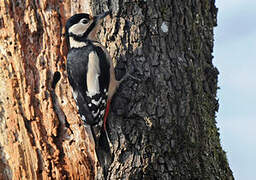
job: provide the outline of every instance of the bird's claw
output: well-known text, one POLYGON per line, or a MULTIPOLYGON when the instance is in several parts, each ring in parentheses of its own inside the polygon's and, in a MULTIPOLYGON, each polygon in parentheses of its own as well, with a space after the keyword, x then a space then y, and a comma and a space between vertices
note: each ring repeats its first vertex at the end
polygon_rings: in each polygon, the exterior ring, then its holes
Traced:
POLYGON ((140 82, 142 80, 138 78, 132 75, 131 75, 130 71, 126 73, 119 82, 121 83, 122 82, 128 78, 129 77, 135 80, 140 82))

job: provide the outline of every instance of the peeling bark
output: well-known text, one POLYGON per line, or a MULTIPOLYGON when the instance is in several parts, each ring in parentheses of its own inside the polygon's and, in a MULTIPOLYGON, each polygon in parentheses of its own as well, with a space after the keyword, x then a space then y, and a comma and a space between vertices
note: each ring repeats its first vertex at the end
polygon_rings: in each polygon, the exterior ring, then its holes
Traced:
POLYGON ((70 2, 62 3, 57 3, 54 1, 26 1, 26 3, 5 1, 1 1, 1 41, 0 48, 1 52, 0 71, 0 80, 1 86, 0 90, 1 110, 1 134, 0 138, 2 160, 1 161, 0 171, 5 179, 39 179, 61 179, 66 177, 90 179, 94 179, 94 151, 88 139, 77 113, 75 104, 72 98, 67 80, 65 69, 65 58, 66 50, 64 40, 64 25, 66 20, 70 15, 70 2), (55 100, 51 84, 54 71, 62 72, 61 85, 56 87, 56 98, 55 100), (60 118, 59 114, 55 111, 59 108, 64 112, 65 117, 60 118))
POLYGON ((225 154, 220 145, 219 134, 216 126, 215 113, 218 109, 218 102, 216 98, 218 70, 212 65, 213 35, 213 28, 216 24, 216 16, 217 10, 213 1, 202 0, 192 1, 166 1, 138 0, 134 1, 120 0, 89 0, 85 2, 80 0, 58 1, 9 1, 5 0, 0 2, 0 155, 0 179, 100 179, 101 175, 98 169, 94 149, 94 144, 90 140, 88 131, 82 124, 77 113, 77 109, 72 97, 65 69, 65 57, 67 52, 64 36, 64 26, 67 18, 78 12, 90 12, 95 14, 112 8, 113 18, 107 18, 99 35, 100 41, 107 47, 116 65, 116 73, 119 78, 127 71, 141 80, 129 79, 122 84, 112 102, 110 116, 108 120, 108 129, 113 146, 114 160, 109 169, 108 179, 233 179, 232 173, 227 162, 225 154), (61 80, 54 90, 52 87, 53 74, 57 71, 61 72, 61 80))

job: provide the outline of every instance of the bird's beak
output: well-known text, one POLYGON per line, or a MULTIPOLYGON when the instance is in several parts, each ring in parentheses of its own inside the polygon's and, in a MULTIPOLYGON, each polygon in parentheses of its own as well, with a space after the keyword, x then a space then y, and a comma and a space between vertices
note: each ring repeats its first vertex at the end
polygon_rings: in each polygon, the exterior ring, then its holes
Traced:
POLYGON ((108 11, 99 15, 94 16, 93 19, 97 22, 102 19, 106 17, 106 16, 111 14, 111 11, 108 11))

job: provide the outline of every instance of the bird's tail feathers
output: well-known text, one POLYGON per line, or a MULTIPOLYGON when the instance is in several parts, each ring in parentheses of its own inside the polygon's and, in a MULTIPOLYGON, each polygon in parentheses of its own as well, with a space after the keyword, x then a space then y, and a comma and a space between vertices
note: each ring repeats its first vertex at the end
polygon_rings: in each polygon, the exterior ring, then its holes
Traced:
POLYGON ((103 170, 104 176, 106 178, 108 173, 108 169, 113 160, 110 146, 112 146, 108 136, 107 131, 105 131, 103 126, 99 126, 95 125, 96 126, 91 126, 91 128, 95 143, 95 149, 98 160, 103 170))

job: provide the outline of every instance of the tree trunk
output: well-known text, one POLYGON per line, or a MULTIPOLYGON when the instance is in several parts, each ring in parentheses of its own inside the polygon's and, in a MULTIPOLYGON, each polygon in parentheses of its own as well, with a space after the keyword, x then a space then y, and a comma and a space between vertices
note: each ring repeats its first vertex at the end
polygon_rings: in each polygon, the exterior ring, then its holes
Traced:
POLYGON ((107 47, 116 65, 117 76, 121 77, 127 70, 140 80, 130 78, 122 84, 112 102, 110 115, 108 119, 108 129, 113 146, 112 150, 114 157, 113 162, 110 167, 107 179, 228 179, 233 179, 225 154, 220 145, 218 129, 216 128, 215 113, 218 109, 218 102, 216 98, 218 70, 212 65, 213 35, 213 28, 216 24, 216 16, 217 10, 213 1, 204 0, 186 1, 177 0, 169 1, 138 0, 134 1, 122 0, 95 0, 46 1, 47 0, 21 2, 4 0, 0 2, 0 142, 0 179, 100 179, 102 175, 97 170, 97 161, 94 150, 94 144, 89 139, 89 134, 79 118, 67 79, 65 64, 67 50, 64 37, 64 26, 68 17, 75 13, 82 12, 92 12, 94 15, 112 8, 113 16, 105 21, 99 36, 100 41, 107 47), (52 88, 53 74, 57 71, 61 72, 61 79, 55 90, 52 88))

